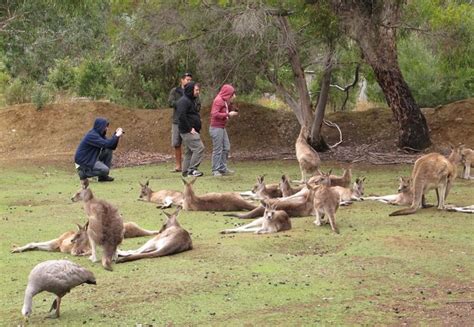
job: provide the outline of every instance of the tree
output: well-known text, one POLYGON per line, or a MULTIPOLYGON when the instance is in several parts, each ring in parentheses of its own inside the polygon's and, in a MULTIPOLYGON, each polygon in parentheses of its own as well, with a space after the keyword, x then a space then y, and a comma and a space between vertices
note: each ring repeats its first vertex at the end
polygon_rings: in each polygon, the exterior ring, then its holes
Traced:
POLYGON ((333 10, 338 17, 347 34, 357 42, 363 54, 364 58, 372 68, 378 82, 384 93, 387 102, 391 109, 398 124, 399 135, 398 140, 398 147, 416 150, 423 150, 431 144, 427 123, 408 86, 403 77, 398 63, 396 43, 396 32, 400 20, 402 5, 402 1, 398 0, 383 1, 379 0, 366 0, 362 1, 356 0, 329 0, 333 10))

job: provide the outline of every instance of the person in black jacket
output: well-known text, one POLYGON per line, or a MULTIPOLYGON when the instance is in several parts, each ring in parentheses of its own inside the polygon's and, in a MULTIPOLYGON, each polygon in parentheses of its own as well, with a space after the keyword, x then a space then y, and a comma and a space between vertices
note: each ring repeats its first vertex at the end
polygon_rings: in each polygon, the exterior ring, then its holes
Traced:
POLYGON ((84 137, 81 141, 76 151, 74 159, 79 176, 82 181, 90 177, 98 176, 99 182, 106 182, 115 180, 109 175, 112 159, 112 151, 115 150, 118 144, 119 140, 123 133, 122 128, 117 128, 114 135, 110 138, 105 137, 109 124, 106 118, 95 118, 94 126, 84 137))
POLYGON ((175 167, 173 172, 182 172, 182 151, 181 147, 182 141, 179 131, 178 126, 178 119, 177 114, 176 105, 178 101, 184 94, 184 86, 188 83, 192 81, 192 73, 185 73, 181 75, 180 81, 180 85, 176 87, 171 90, 169 95, 168 100, 169 105, 173 108, 173 112, 171 134, 171 144, 174 149, 175 153, 175 167))
POLYGON ((189 82, 184 89, 184 95, 178 100, 177 105, 178 128, 183 142, 184 150, 184 157, 182 165, 183 172, 183 176, 201 176, 204 174, 197 169, 202 161, 204 152, 204 146, 200 138, 201 120, 199 112, 196 103, 196 99, 199 95, 200 91, 199 85, 193 82, 189 82))

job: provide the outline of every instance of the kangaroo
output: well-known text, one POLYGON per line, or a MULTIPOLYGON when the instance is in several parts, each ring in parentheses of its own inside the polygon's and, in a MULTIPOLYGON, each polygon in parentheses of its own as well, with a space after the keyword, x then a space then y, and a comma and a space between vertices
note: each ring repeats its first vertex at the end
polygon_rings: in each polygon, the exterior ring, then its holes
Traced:
POLYGON ((118 258, 116 262, 121 263, 146 258, 152 258, 170 255, 186 251, 192 249, 192 241, 188 232, 179 225, 177 218, 180 208, 179 206, 178 209, 172 214, 164 213, 167 217, 166 221, 162 227, 159 234, 145 243, 143 246, 136 250, 124 251, 118 251, 118 258))
POLYGON ((116 254, 118 245, 122 242, 123 236, 123 221, 117 209, 106 201, 95 198, 91 190, 88 188, 89 184, 87 179, 82 182, 82 188, 75 195, 72 199, 73 202, 83 201, 85 213, 88 217, 88 224, 87 233, 91 247, 92 254, 89 258, 92 262, 97 262, 96 247, 98 245, 102 246, 104 251, 102 258, 102 265, 107 270, 112 270, 112 261, 116 254))
POLYGON ((149 202, 153 202, 159 204, 161 208, 167 208, 174 204, 174 205, 179 206, 177 205, 182 205, 183 197, 183 193, 178 191, 168 190, 162 190, 155 192, 149 187, 149 180, 145 184, 139 183, 141 187, 141 192, 139 196, 139 200, 149 202))
POLYGON ((330 172, 327 174, 322 173, 322 178, 319 184, 316 185, 312 184, 307 184, 307 187, 313 190, 313 206, 315 218, 314 225, 320 226, 322 225, 321 218, 327 215, 332 231, 338 234, 339 230, 336 224, 336 213, 339 207, 341 200, 339 193, 337 192, 335 188, 331 187, 330 172))
POLYGON ((321 163, 320 157, 316 151, 307 143, 308 133, 307 129, 303 126, 301 129, 295 145, 296 155, 297 160, 299 164, 302 178, 301 182, 304 183, 307 181, 307 174, 312 175, 317 172, 321 163))
POLYGON ((293 187, 291 186, 289 178, 285 175, 282 175, 281 180, 279 184, 280 189, 283 197, 287 197, 293 195, 297 193, 303 189, 304 185, 299 186, 297 187, 293 187))
POLYGON ((183 209, 189 211, 228 211, 251 210, 257 206, 242 198, 239 194, 231 192, 223 193, 209 193, 197 196, 192 187, 197 178, 195 178, 188 183, 183 177, 184 189, 183 209))
POLYGON ((252 192, 256 194, 256 198, 261 199, 273 198, 277 198, 282 197, 282 193, 279 187, 279 184, 272 184, 266 185, 264 181, 264 177, 263 175, 261 176, 257 176, 257 182, 254 186, 252 190, 252 192))
MULTIPOLYGON (((77 224, 78 228, 77 232, 71 231, 67 231, 57 238, 49 241, 41 242, 33 242, 21 247, 14 247, 11 252, 14 253, 19 253, 27 251, 39 250, 43 251, 68 253, 74 256, 84 256, 91 255, 91 251, 87 232, 88 222, 83 226, 77 224)), ((133 222, 126 222, 124 225, 124 238, 131 238, 145 236, 155 235, 159 233, 159 231, 155 231, 143 229, 133 222)))
POLYGON ((57 238, 49 241, 41 242, 32 242, 20 247, 14 247, 11 252, 14 253, 19 253, 27 251, 39 250, 42 251, 57 252, 68 253, 74 256, 86 256, 91 254, 90 247, 87 235, 87 223, 83 226, 77 224, 78 229, 76 232, 72 231, 68 231, 62 234, 57 238))
POLYGON ((275 210, 283 210, 287 213, 289 217, 302 217, 309 216, 313 214, 313 204, 312 193, 314 192, 306 187, 304 187, 301 191, 291 196, 287 197, 271 199, 266 199, 262 200, 262 204, 251 211, 247 213, 241 214, 229 213, 224 216, 237 217, 242 219, 262 217, 265 211, 265 205, 270 206, 274 206, 275 210))
POLYGON ((474 163, 474 150, 473 150, 469 148, 463 148, 461 152, 462 158, 461 162, 462 162, 463 167, 462 178, 465 179, 471 179, 474 178, 470 176, 470 168, 473 167, 474 163))
POLYGON ((330 176, 331 182, 331 186, 339 186, 341 187, 348 188, 351 184, 352 175, 351 168, 344 168, 343 171, 343 175, 341 176, 332 175, 330 176))
POLYGON ((221 231, 221 234, 238 233, 244 233, 253 232, 257 234, 276 233, 276 232, 290 230, 291 228, 291 223, 290 219, 288 215, 285 211, 281 210, 276 210, 275 205, 267 206, 264 203, 265 211, 263 217, 259 218, 248 224, 232 229, 228 229, 221 231))
POLYGON ((447 158, 438 153, 432 153, 424 155, 415 161, 414 167, 411 176, 412 180, 413 198, 411 205, 409 208, 399 210, 391 213, 390 216, 414 214, 423 204, 423 200, 426 193, 431 189, 436 189, 438 201, 438 209, 444 209, 446 199, 452 186, 457 174, 457 166, 461 161, 461 151, 462 147, 457 147, 452 149, 450 156, 447 158))
POLYGON ((364 186, 363 184, 365 180, 365 177, 361 179, 357 178, 353 185, 352 189, 346 188, 347 187, 336 186, 332 186, 332 187, 340 196, 341 201, 359 201, 363 200, 362 197, 364 193, 364 186))
POLYGON ((365 200, 374 200, 389 204, 396 205, 400 205, 402 206, 411 204, 413 200, 413 194, 411 184, 411 178, 407 177, 399 177, 399 184, 398 193, 396 194, 381 196, 372 196, 362 198, 365 200))

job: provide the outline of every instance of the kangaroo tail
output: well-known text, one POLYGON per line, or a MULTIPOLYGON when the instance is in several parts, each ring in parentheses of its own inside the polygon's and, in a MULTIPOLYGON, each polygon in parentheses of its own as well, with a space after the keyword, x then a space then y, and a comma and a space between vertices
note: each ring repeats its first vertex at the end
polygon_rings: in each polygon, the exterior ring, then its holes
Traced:
POLYGON ((405 215, 414 214, 417 210, 417 208, 412 207, 408 207, 410 208, 407 208, 395 211, 389 214, 389 216, 394 216, 405 215))

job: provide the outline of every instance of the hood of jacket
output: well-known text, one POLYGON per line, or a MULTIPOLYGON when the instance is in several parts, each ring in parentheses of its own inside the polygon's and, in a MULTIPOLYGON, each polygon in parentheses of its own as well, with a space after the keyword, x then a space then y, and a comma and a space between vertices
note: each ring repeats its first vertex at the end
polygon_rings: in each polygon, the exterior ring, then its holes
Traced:
POLYGON ((227 102, 233 95, 235 92, 235 91, 234 87, 229 84, 224 84, 218 94, 223 100, 227 102))
POLYGON ((191 99, 195 99, 194 92, 195 82, 194 82, 190 81, 192 82, 187 83, 184 88, 184 95, 187 97, 191 99))
POLYGON ((104 118, 99 117, 95 120, 93 129, 99 133, 100 135, 104 134, 106 128, 109 124, 108 120, 104 118))

